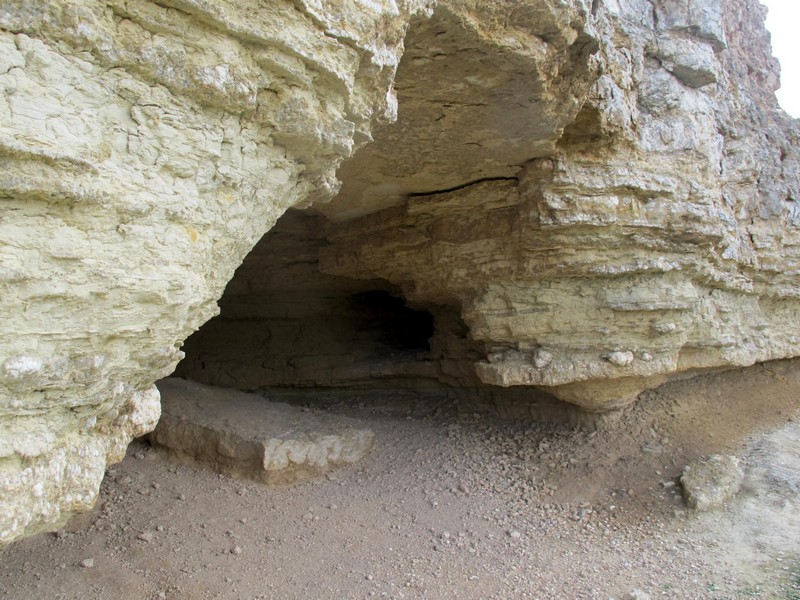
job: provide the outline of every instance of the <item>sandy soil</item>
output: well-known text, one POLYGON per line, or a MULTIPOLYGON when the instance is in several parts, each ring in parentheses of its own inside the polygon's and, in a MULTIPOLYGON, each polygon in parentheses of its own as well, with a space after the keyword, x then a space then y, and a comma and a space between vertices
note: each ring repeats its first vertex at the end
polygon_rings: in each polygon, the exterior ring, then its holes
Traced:
POLYGON ((271 488, 249 481, 238 481, 194 467, 171 464, 145 442, 134 442, 125 461, 109 470, 95 512, 75 518, 64 530, 20 542, 3 551, 0 569, 0 599, 104 599, 475 598, 620 598, 638 588, 653 598, 774 598, 800 600, 800 361, 776 363, 674 383, 647 394, 618 421, 595 433, 555 425, 503 422, 448 400, 426 406, 379 398, 373 403, 340 401, 308 409, 357 417, 376 432, 377 446, 366 460, 316 481, 286 488, 271 488), (723 510, 699 515, 686 511, 676 481, 688 460, 719 451, 745 458, 748 474, 745 490, 723 510))

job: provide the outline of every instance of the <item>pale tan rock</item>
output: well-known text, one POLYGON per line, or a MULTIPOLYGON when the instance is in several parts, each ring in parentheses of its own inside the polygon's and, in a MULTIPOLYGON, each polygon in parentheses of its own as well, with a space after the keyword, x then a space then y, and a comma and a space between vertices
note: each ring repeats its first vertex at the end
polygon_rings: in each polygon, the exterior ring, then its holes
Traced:
POLYGON ((374 442, 374 433, 350 419, 328 415, 319 416, 287 404, 270 401, 261 396, 210 386, 175 378, 167 378, 158 383, 163 405, 163 413, 158 425, 149 437, 151 443, 166 450, 171 456, 179 460, 199 462, 223 474, 273 484, 289 484, 326 474, 336 467, 356 462, 368 453, 374 442))
POLYGON ((738 458, 730 455, 714 455, 703 459, 698 459, 685 467, 680 480, 688 506, 699 511, 707 511, 722 506, 739 492, 742 486, 745 474, 738 458))
POLYGON ((106 463, 120 460, 130 439, 155 427, 158 399, 152 382, 171 373, 182 356, 180 345, 190 333, 219 311, 215 303, 247 252, 289 206, 329 198, 339 188, 334 172, 340 161, 369 139, 373 121, 395 117, 396 104, 391 87, 410 15, 428 10, 426 1, 330 4, 283 1, 265 3, 243 0, 177 2, 66 0, 38 2, 6 0, 0 4, 0 286, 0 543, 61 523, 70 513, 92 506, 106 463), (150 416, 134 425, 144 404, 150 416))
MULTIPOLYGON (((641 391, 681 374, 703 369, 737 366, 796 355, 800 336, 797 270, 798 256, 798 126, 776 106, 777 65, 770 55, 760 9, 752 1, 704 3, 702 7, 666 1, 654 3, 596 3, 593 14, 578 13, 583 35, 597 43, 597 53, 574 54, 567 72, 584 99, 578 114, 563 105, 561 115, 518 105, 505 111, 511 123, 524 118, 542 128, 524 137, 543 143, 541 156, 527 146, 528 161, 488 167, 500 154, 479 139, 482 129, 459 128, 434 145, 436 159, 426 154, 430 138, 405 131, 377 132, 378 139, 343 166, 343 194, 321 210, 340 222, 328 228, 329 245, 321 249, 320 270, 334 276, 389 280, 415 306, 445 306, 457 312, 468 330, 466 344, 484 357, 471 363, 479 381, 492 386, 535 386, 592 411, 612 410, 633 401, 641 391), (389 208, 376 191, 375 213, 355 215, 351 190, 360 190, 366 177, 401 192, 389 208), (437 188, 432 185, 431 171, 462 158, 470 173, 437 188), (399 189, 391 174, 397 165, 411 165, 399 189), (393 151, 375 155, 385 142, 393 151)), ((398 84, 410 100, 404 119, 418 127, 444 127, 416 107, 425 92, 402 80, 417 67, 401 63, 398 84)), ((472 123, 493 125, 497 88, 487 84, 485 91, 472 90, 472 123)), ((542 104, 564 92, 546 85, 531 97, 542 104)), ((449 9, 439 8, 428 25, 434 29, 449 9)), ((486 81, 505 70, 499 54, 498 65, 486 81)), ((359 192, 363 208, 371 194, 359 192)), ((448 86, 444 71, 438 86, 448 86)))
MULTIPOLYGON (((246 255, 289 207, 310 207, 322 224, 307 240, 305 268, 284 260, 271 274, 272 292, 248 274, 231 320, 267 322, 275 337, 251 342, 269 356, 256 361, 241 353, 231 380, 308 386, 425 379, 482 393, 497 388, 540 389, 592 411, 615 410, 670 377, 794 356, 800 347, 800 186, 797 124, 776 107, 777 70, 757 0, 587 2, 580 0, 316 2, 92 0, 4 1, 0 6, 0 329, 0 544, 56 524, 93 501, 106 462, 119 459, 131 436, 153 427, 157 413, 151 384, 175 370, 185 338, 218 312, 216 303, 246 255), (344 320, 313 340, 331 304, 378 289, 433 317, 433 334, 392 354, 383 341, 342 332, 344 320), (318 293, 334 280, 335 295, 294 308, 305 281, 318 293), (313 314, 297 354, 277 343, 313 314), (271 313, 258 303, 289 288, 293 295, 271 313)), ((201 343, 189 370, 205 369, 201 343)), ((226 372, 209 361, 207 374, 226 372)))

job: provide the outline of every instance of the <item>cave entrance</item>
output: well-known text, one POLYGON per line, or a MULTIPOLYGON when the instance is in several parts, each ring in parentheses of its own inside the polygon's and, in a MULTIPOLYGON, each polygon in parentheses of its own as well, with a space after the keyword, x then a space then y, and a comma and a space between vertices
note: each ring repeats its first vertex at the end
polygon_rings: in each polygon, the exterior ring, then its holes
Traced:
POLYGON ((382 279, 359 279, 325 273, 321 258, 330 245, 326 233, 330 224, 325 216, 295 209, 286 212, 244 260, 219 301, 221 313, 188 338, 183 347, 186 356, 173 375, 202 384, 261 394, 267 398, 307 406, 322 407, 342 401, 363 404, 394 413, 411 409, 425 414, 453 400, 480 412, 486 409, 500 417, 573 422, 577 418, 570 406, 532 388, 502 388, 481 383, 474 367, 487 353, 472 337, 457 307, 444 304, 419 304, 408 301, 401 287, 382 279))
POLYGON ((453 383, 453 340, 466 340, 466 330, 454 310, 441 306, 418 306, 407 303, 400 288, 384 280, 362 280, 326 274, 320 270, 320 253, 327 246, 325 217, 290 209, 262 239, 239 268, 220 301, 221 312, 184 343, 185 357, 174 374, 204 384, 259 392, 319 389, 357 390, 383 388, 420 390, 453 383))

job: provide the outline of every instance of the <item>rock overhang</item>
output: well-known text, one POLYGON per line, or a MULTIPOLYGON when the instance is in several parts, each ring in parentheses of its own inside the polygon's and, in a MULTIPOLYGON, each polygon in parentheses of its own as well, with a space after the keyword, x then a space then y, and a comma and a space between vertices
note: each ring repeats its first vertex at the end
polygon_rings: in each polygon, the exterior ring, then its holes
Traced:
POLYGON ((259 12, 253 2, 126 2, 6 2, 0 11, 3 86, 0 194, 9 210, 0 220, 5 318, 2 331, 2 517, 0 543, 57 524, 69 513, 92 503, 106 462, 118 460, 129 438, 153 427, 158 414, 152 383, 173 370, 186 337, 218 311, 216 302, 246 254, 289 206, 309 206, 328 220, 313 247, 317 281, 348 280, 346 296, 374 289, 401 296, 413 307, 428 309, 447 334, 430 345, 441 366, 404 362, 393 374, 441 377, 450 385, 539 386, 589 410, 612 410, 634 399, 639 391, 680 374, 795 356, 800 343, 797 267, 798 130, 773 99, 778 71, 754 0, 687 5, 675 2, 527 2, 275 3, 259 12))

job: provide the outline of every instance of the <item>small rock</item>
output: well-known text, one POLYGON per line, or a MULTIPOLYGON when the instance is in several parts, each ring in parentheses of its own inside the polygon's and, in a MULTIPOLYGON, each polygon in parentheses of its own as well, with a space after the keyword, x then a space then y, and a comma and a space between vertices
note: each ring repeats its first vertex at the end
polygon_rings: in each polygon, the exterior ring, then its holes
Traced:
POLYGON ((512 530, 508 532, 509 537, 513 539, 517 539, 521 538, 521 533, 516 530, 512 530))
POLYGON ((177 496, 178 500, 183 501, 187 500, 186 499, 186 496, 182 493, 177 496))
POLYGON ((617 366, 623 367, 632 364, 634 360, 634 356, 632 352, 628 351, 616 351, 610 353, 607 357, 608 361, 617 366))
POLYGON ((727 455, 713 455, 706 458, 696 460, 685 467, 680 481, 685 493, 686 502, 689 507, 699 511, 706 511, 722 505, 737 494, 740 490, 744 479, 744 472, 739 461, 735 456, 727 455))
POLYGON ((541 369, 547 366, 553 361, 554 357, 553 355, 545 350, 540 348, 535 353, 533 359, 534 366, 538 369, 541 369))
POLYGON ((94 561, 92 558, 89 558, 85 559, 80 563, 83 568, 92 568, 94 565, 94 561))
POLYGON ((622 600, 650 600, 650 595, 646 593, 639 589, 634 589, 623 596, 622 600))
POLYGON ((137 538, 138 539, 148 543, 152 541, 154 537, 153 533, 149 531, 145 531, 138 535, 137 538))
POLYGON ((237 545, 231 551, 231 553, 235 555, 239 555, 242 553, 242 549, 241 547, 237 545))

